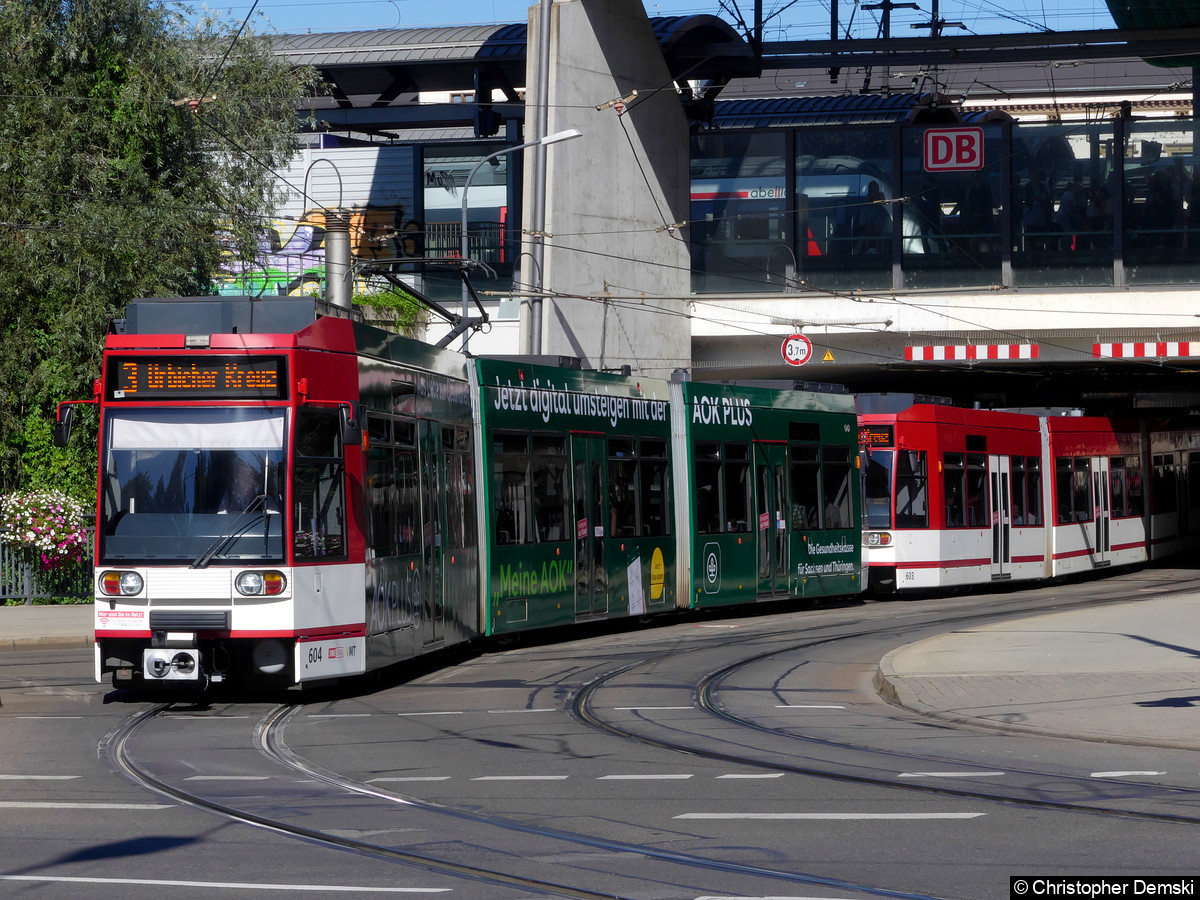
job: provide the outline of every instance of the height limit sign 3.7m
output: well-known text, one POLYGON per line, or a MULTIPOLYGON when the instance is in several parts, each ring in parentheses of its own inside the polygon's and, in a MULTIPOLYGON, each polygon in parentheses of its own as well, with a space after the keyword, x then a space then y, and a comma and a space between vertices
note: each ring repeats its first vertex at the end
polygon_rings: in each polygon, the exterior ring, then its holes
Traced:
POLYGON ((781 348, 782 357, 787 364, 794 366, 802 366, 812 358, 813 349, 810 340, 802 334, 793 334, 784 339, 781 348))

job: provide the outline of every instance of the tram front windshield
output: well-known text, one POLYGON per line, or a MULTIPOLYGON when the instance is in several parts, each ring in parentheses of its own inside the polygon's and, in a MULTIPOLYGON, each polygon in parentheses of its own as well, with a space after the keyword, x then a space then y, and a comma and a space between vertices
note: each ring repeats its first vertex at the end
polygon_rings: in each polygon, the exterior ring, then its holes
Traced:
POLYGON ((100 551, 101 562, 185 564, 200 568, 212 564, 240 564, 283 561, 283 512, 285 416, 284 410, 241 407, 109 410, 102 445, 100 551))

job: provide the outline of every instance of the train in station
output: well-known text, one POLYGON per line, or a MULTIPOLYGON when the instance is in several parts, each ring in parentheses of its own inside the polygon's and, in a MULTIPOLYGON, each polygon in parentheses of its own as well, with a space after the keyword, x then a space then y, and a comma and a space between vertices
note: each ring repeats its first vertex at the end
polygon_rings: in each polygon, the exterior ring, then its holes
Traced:
MULTIPOLYGON (((378 329, 311 298, 153 298, 131 302, 108 336, 93 401, 100 410, 95 551, 95 675, 121 686, 204 689, 212 683, 293 688, 353 677, 458 644, 578 623, 786 600, 803 607, 827 598, 1041 580, 1146 562, 1196 545, 1200 510, 1200 431, 1166 423, 1064 414, 979 410, 919 402, 895 413, 860 413, 849 393, 656 379, 584 370, 570 359, 473 358, 378 329)), ((56 440, 66 442, 76 401, 61 404, 56 440)))
MULTIPOLYGON (((95 391, 100 417, 95 563, 95 674, 120 686, 204 689, 212 683, 290 687, 352 677, 463 642, 574 623, 792 598, 799 602, 855 594, 863 588, 857 417, 850 395, 660 380, 522 360, 472 358, 374 328, 315 300, 223 297, 132 301, 108 335, 95 391)), ((68 440, 74 405, 61 405, 56 440, 68 440)))
POLYGON ((1160 559, 1200 544, 1200 429, 1166 421, 1083 416, 1072 410, 1025 412, 960 408, 920 402, 897 412, 860 415, 863 482, 863 533, 868 589, 880 593, 968 587, 1006 581, 1039 581, 1160 559))

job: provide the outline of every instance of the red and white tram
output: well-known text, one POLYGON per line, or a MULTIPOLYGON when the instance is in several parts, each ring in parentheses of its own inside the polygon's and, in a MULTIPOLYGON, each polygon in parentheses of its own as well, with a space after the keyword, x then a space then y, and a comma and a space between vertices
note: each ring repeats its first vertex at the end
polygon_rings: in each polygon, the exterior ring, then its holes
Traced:
POLYGON ((870 588, 877 591, 924 590, 1002 581, 1043 579, 1144 562, 1183 549, 1200 519, 1187 489, 1186 469, 1200 464, 1200 454, 1192 450, 1200 433, 1189 429, 1154 431, 1140 421, 1073 415, 1043 415, 916 404, 900 412, 859 416, 864 485, 864 542, 870 588), (1143 486, 1149 476, 1154 497, 1147 497, 1143 486))

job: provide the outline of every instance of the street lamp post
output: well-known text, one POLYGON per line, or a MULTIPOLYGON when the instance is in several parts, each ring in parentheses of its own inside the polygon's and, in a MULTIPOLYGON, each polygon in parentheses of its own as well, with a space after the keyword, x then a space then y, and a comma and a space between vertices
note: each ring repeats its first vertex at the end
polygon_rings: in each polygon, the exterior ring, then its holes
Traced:
MULTIPOLYGON (((470 171, 463 186, 461 209, 461 256, 464 266, 470 255, 468 240, 468 189, 475 175, 483 165, 496 158, 538 145, 544 146, 580 137, 583 133, 573 128, 550 134, 536 140, 504 148, 482 158, 470 171)), ((464 271, 464 279, 461 296, 461 314, 464 327, 468 317, 470 295, 466 279, 469 275, 464 271)), ((470 332, 469 328, 463 330, 462 352, 467 353, 470 332)))

